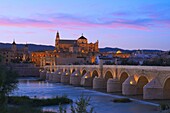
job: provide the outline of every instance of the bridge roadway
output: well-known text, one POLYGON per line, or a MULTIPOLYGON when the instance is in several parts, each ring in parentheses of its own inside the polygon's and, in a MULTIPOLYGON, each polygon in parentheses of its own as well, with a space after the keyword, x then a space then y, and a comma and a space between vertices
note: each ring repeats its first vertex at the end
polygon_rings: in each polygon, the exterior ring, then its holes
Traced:
POLYGON ((143 98, 146 99, 170 99, 170 67, 152 66, 132 66, 110 65, 104 65, 100 64, 102 65, 65 65, 49 66, 45 66, 43 70, 40 70, 40 78, 55 82, 59 82, 76 86, 92 87, 93 89, 100 90, 107 90, 107 92, 122 92, 123 95, 139 95, 143 94, 143 98))

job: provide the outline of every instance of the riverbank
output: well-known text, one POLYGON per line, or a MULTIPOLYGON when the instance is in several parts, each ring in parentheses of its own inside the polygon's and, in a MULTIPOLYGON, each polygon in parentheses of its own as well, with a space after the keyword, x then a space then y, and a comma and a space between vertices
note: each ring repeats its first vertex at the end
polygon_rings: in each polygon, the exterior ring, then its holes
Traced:
POLYGON ((9 96, 7 100, 8 105, 0 110, 1 112, 6 113, 55 113, 57 112, 47 111, 43 111, 41 108, 41 107, 46 106, 62 105, 67 104, 71 104, 73 101, 70 99, 66 97, 68 96, 63 96, 59 97, 57 96, 54 98, 46 98, 48 99, 40 98, 42 99, 38 98, 34 97, 35 98, 31 98, 27 96, 9 96))
POLYGON ((73 102, 73 101, 65 96, 58 97, 58 96, 54 98, 43 99, 35 98, 37 97, 31 98, 27 96, 9 96, 8 99, 8 104, 18 106, 30 106, 35 107, 48 106, 57 105, 62 104, 60 105, 65 104, 69 104, 73 102))
MULTIPOLYGON (((5 111, 3 111, 3 113, 56 113, 56 112, 44 111, 38 108, 30 107, 30 106, 8 106, 5 111)), ((2 112, 2 111, 1 112, 2 112)))

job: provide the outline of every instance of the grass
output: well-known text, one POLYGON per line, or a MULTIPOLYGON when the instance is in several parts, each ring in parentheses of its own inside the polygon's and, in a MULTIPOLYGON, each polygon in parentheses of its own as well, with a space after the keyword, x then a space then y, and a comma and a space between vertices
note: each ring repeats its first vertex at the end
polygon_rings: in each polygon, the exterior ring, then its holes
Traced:
POLYGON ((47 106, 54 105, 65 104, 69 104, 73 102, 73 101, 65 96, 59 97, 58 96, 54 98, 48 99, 44 99, 32 98, 34 99, 27 97, 29 96, 20 96, 22 97, 18 96, 11 96, 9 97, 8 98, 8 104, 22 106, 29 106, 36 107, 47 106))
POLYGON ((170 105, 168 104, 160 104, 160 110, 169 110, 170 109, 170 105))
MULTIPOLYGON (((26 106, 16 106, 18 107, 14 106, 16 107, 12 106, 13 107, 9 106, 11 107, 7 107, 7 109, 1 113, 55 113, 53 112, 44 112, 40 109, 32 107, 26 106)), ((0 110, 0 112, 1 112, 1 111, 0 110)))
POLYGON ((118 99, 114 99, 113 102, 118 103, 128 103, 133 101, 128 98, 120 98, 118 99))

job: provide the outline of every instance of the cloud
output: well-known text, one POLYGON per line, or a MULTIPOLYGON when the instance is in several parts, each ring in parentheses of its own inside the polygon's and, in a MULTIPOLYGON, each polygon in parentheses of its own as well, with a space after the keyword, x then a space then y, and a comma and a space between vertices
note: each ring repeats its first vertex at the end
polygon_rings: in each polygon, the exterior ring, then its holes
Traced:
POLYGON ((41 20, 32 19, 20 18, 11 19, 9 18, 0 18, 0 24, 1 26, 5 26, 20 27, 51 27, 51 23, 49 21, 41 20))
POLYGON ((6 34, 33 34, 37 32, 29 31, 20 31, 8 30, 0 30, 0 33, 3 34, 3 33, 6 34))
MULTIPOLYGON (((148 30, 153 27, 157 27, 157 23, 161 23, 163 25, 160 27, 170 27, 169 23, 170 20, 166 19, 167 20, 163 19, 154 17, 144 17, 139 15, 138 17, 134 16, 133 18, 129 18, 130 13, 129 15, 127 12, 115 12, 110 14, 109 14, 102 17, 91 15, 93 16, 77 16, 69 14, 60 14, 62 13, 54 14, 38 14, 36 18, 0 18, 0 26, 4 26, 21 27, 23 28, 24 27, 45 28, 49 30, 50 31, 54 31, 50 29, 52 29, 61 28, 74 30, 93 29, 98 28, 102 28, 117 29, 115 28, 128 29, 147 30, 148 30)), ((152 14, 154 14, 150 12, 149 14, 147 11, 146 15, 152 14)))

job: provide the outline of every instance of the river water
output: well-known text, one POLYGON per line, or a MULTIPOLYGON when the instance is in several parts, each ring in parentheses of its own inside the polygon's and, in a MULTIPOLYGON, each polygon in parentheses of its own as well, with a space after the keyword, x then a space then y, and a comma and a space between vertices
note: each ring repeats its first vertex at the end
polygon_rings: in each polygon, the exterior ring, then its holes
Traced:
MULTIPOLYGON (((89 90, 82 87, 74 87, 70 85, 64 85, 60 83, 51 83, 42 81, 38 81, 34 78, 25 79, 25 78, 19 80, 18 89, 14 91, 12 95, 23 96, 35 97, 40 98, 50 98, 52 97, 66 95, 74 101, 83 94, 83 95, 91 97, 90 106, 94 107, 95 112, 98 113, 155 113, 159 112, 158 109, 158 107, 154 104, 142 101, 134 100, 130 103, 114 103, 111 101, 115 98, 122 98, 119 96, 113 95, 96 91, 92 90, 89 90)), ((44 109, 42 110, 51 111, 56 111, 58 110, 58 106, 47 106, 42 108, 44 109)), ((64 105, 64 106, 67 110, 69 113, 70 105, 64 105)))

